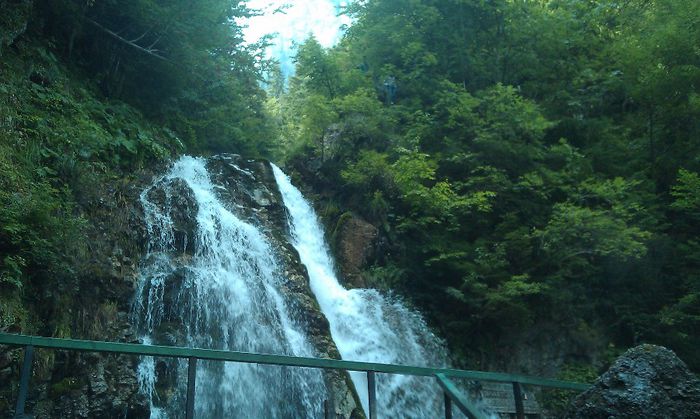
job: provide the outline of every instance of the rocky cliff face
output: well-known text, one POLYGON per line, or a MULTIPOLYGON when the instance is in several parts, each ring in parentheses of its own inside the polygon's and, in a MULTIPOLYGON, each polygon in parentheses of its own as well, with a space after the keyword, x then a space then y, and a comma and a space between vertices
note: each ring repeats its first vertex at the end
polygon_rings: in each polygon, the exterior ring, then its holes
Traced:
MULTIPOLYGON (((140 263, 146 254, 147 232, 139 195, 151 183, 155 172, 142 172, 123 180, 88 186, 79 203, 88 223, 87 254, 80 257, 74 283, 46 289, 28 311, 36 313, 37 323, 47 325, 37 330, 25 330, 19 325, 6 331, 108 341, 138 342, 130 317, 140 263), (61 301, 61 304, 42 304, 41 301, 61 301)), ((137 357, 40 351, 36 355, 27 411, 37 418, 68 417, 81 418, 146 417, 150 415, 149 401, 140 393, 136 375, 137 357)), ((230 202, 236 215, 263 228, 267 232, 286 277, 283 289, 293 310, 299 316, 298 323, 304 323, 317 357, 340 358, 331 337, 328 322, 321 312, 309 287, 308 275, 295 250, 288 241, 287 216, 269 164, 263 161, 249 161, 237 156, 229 155, 209 158, 208 168, 223 202, 230 202)), ((180 192, 170 197, 177 250, 186 258, 191 257, 191 238, 195 235, 197 204, 186 185, 170 185, 180 192)), ((0 416, 12 416, 23 350, 16 348, 0 347, 0 381, 11 385, 0 390, 0 416)), ((325 373, 325 379, 337 417, 363 417, 360 405, 350 379, 345 373, 330 371, 325 373)), ((177 325, 169 325, 170 329, 162 332, 161 344, 179 344, 177 325)), ((151 201, 156 202, 167 198, 156 188, 151 191, 151 201)))
POLYGON ((594 383, 593 387, 577 397, 572 404, 566 417, 571 419, 596 418, 700 418, 700 381, 673 352, 663 347, 651 345, 642 345, 629 350, 623 355, 594 383))
MULTIPOLYGON (((284 297, 294 324, 301 325, 313 348, 315 356, 325 358, 341 358, 331 337, 328 321, 321 312, 309 285, 308 275, 296 251, 290 243, 286 211, 269 163, 264 161, 247 160, 235 155, 221 155, 207 159, 206 168, 218 200, 238 218, 262 231, 271 246, 271 250, 282 270, 282 282, 280 290, 284 297)), ((157 206, 170 221, 168 228, 173 232, 175 248, 171 256, 176 267, 165 280, 162 310, 166 313, 178 313, 175 305, 184 303, 178 298, 195 249, 198 226, 197 222, 198 204, 188 184, 180 178, 159 180, 148 192, 146 196, 148 202, 157 206)), ((351 382, 347 374, 335 371, 326 371, 323 376, 337 416, 346 418, 361 415, 360 405, 351 382)), ((155 329, 154 344, 183 346, 187 343, 184 331, 187 327, 180 319, 169 316, 155 329)), ((170 393, 166 387, 175 385, 174 380, 166 384, 160 374, 156 386, 159 399, 167 401, 170 393)))
MULTIPOLYGON (((152 177, 151 173, 142 172, 117 181, 101 179, 79 186, 78 209, 85 220, 85 241, 79 254, 71 255, 73 271, 60 278, 44 278, 25 289, 22 309, 29 313, 29 320, 11 324, 1 331, 49 336, 108 341, 138 342, 129 319, 139 260, 145 252, 143 246, 145 235, 143 213, 138 200, 139 194, 152 177)), ((148 401, 139 393, 135 370, 137 363, 136 357, 42 350, 35 352, 35 358, 26 411, 38 419, 61 417, 84 418, 149 417, 148 401)), ((0 386, 0 417, 11 417, 14 407, 23 352, 21 348, 0 347, 0 382, 7 385, 0 386)))

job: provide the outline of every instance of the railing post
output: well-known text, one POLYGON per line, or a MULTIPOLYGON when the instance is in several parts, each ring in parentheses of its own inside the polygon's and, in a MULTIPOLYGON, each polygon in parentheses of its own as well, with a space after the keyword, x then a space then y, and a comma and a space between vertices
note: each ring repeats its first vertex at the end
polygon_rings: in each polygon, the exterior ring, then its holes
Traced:
POLYGON ((519 382, 512 382, 514 398, 516 413, 516 419, 525 419, 523 400, 522 394, 521 387, 519 382))
POLYGON ((445 419, 452 419, 452 404, 451 400, 449 396, 445 391, 444 393, 444 407, 445 419))
POLYGON ((326 399, 325 401, 324 399, 324 418, 327 419, 332 419, 334 415, 332 405, 330 400, 326 399))
POLYGON ((460 393, 458 389, 454 383, 442 373, 437 373, 435 376, 439 384, 442 388, 446 395, 450 400, 450 415, 451 413, 451 404, 454 403, 461 412, 470 419, 487 419, 487 416, 467 397, 460 393))
POLYGON ((376 395, 376 391, 375 372, 373 371, 367 371, 368 387, 369 419, 376 419, 377 417, 376 395))
POLYGON ((188 378, 187 387, 186 410, 186 419, 194 419, 194 405, 195 397, 196 375, 197 358, 190 357, 188 363, 188 378))
POLYGON ((25 346, 23 363, 20 375, 20 381, 14 417, 17 419, 21 419, 25 417, 25 406, 28 393, 28 389, 31 373, 34 348, 32 345, 25 346))

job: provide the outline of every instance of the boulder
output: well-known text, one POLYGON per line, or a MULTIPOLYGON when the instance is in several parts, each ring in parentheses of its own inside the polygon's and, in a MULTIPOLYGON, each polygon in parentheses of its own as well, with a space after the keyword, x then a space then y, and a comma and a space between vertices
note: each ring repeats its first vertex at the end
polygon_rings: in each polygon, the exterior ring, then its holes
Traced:
POLYGON ((334 233, 334 239, 338 264, 346 286, 354 288, 366 288, 367 284, 362 272, 369 258, 372 254, 378 234, 378 228, 352 213, 345 213, 340 217, 334 233))
POLYGON ((663 347, 652 345, 642 345, 629 350, 616 361, 605 374, 598 378, 591 388, 577 397, 571 405, 565 417, 573 419, 594 418, 700 418, 700 381, 672 351, 663 347))

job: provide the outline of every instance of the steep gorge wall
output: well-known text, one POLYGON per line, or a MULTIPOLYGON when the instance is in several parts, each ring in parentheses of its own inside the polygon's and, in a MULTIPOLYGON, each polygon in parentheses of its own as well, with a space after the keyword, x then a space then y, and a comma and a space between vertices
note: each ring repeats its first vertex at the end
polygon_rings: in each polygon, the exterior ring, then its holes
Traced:
MULTIPOLYGON (((58 337, 128 342, 137 342, 129 317, 139 261, 142 256, 145 233, 138 196, 156 172, 164 168, 164 164, 148 158, 139 162, 134 148, 130 160, 125 159, 115 134, 135 128, 145 133, 154 128, 132 108, 96 95, 90 84, 52 54, 49 40, 41 38, 41 24, 33 20, 33 0, 0 0, 0 331, 58 337), (143 169, 147 160, 151 169, 143 169)), ((36 350, 27 411, 38 418, 57 417, 148 417, 148 403, 138 392, 134 357, 72 353, 58 351, 36 350)), ((0 417, 11 417, 16 399, 22 348, 0 347, 0 417)))
MULTIPOLYGON (((32 314, 36 327, 28 329, 19 324, 7 326, 4 331, 86 339, 139 343, 132 325, 130 315, 135 294, 140 262, 146 254, 147 233, 139 196, 163 166, 153 171, 142 171, 130 177, 103 184, 94 184, 78 207, 87 221, 87 253, 79 262, 74 282, 68 286, 60 285, 55 289, 44 289, 41 296, 25 302, 25 309, 32 314)), ((139 361, 136 357, 39 351, 37 355, 27 411, 39 418, 62 417, 148 417, 150 404, 139 391, 135 371, 139 361)), ((209 159, 208 167, 222 200, 230 203, 236 215, 263 228, 267 233, 284 269, 285 280, 283 292, 304 325, 318 357, 340 358, 330 335, 328 322, 321 312, 309 287, 308 275, 297 253, 288 241, 287 218, 269 163, 262 161, 249 161, 237 156, 220 156, 209 159)), ((178 250, 186 259, 191 250, 186 249, 186 237, 194 237, 196 225, 196 205, 185 185, 179 185, 180 191, 171 205, 178 250)), ((346 374, 334 371, 324 374, 336 413, 342 417, 362 417, 353 385, 346 374)), ((0 377, 3 382, 12 382, 12 387, 0 389, 0 412, 8 416, 13 409, 22 355, 21 349, 0 347, 0 377)), ((162 340, 153 344, 179 345, 177 325, 168 325, 170 329, 161 331, 162 340)), ((158 202, 159 190, 153 190, 154 201, 158 202)))

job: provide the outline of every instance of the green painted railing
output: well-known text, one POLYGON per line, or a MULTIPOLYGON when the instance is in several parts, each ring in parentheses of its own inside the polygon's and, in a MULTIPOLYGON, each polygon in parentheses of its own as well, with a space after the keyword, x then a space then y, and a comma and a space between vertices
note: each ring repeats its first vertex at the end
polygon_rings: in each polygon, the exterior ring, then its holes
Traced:
POLYGON ((513 384, 517 418, 524 418, 524 412, 520 385, 530 385, 576 391, 583 391, 589 388, 588 384, 512 374, 439 368, 433 368, 302 357, 178 347, 52 338, 0 333, 0 345, 25 346, 25 355, 21 375, 15 417, 23 417, 34 347, 62 350, 178 358, 189 359, 188 385, 186 414, 187 418, 193 418, 194 404, 195 373, 197 360, 207 360, 328 369, 366 372, 368 376, 369 392, 369 419, 376 418, 376 397, 375 374, 380 373, 435 377, 445 393, 445 417, 451 418, 451 403, 456 404, 459 409, 469 417, 480 418, 484 416, 467 398, 460 394, 451 378, 507 383, 513 384))

